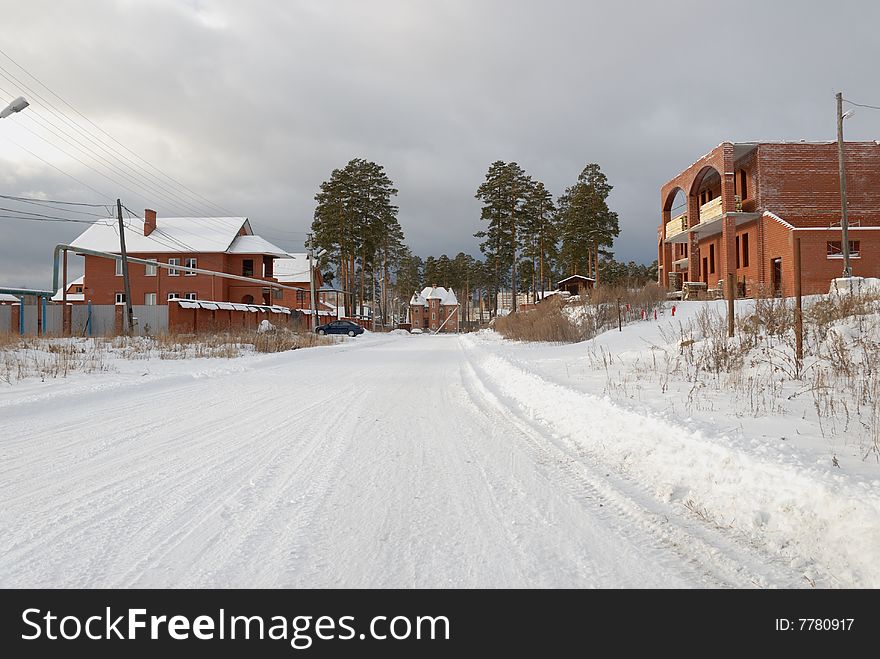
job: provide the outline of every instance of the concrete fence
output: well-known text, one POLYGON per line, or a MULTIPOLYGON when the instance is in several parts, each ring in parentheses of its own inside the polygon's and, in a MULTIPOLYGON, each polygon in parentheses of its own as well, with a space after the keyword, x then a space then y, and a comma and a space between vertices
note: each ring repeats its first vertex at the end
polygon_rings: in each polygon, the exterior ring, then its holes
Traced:
MULTIPOLYGON (((171 302, 167 305, 134 305, 132 309, 135 321, 133 333, 137 335, 155 335, 169 332, 186 334, 242 328, 255 329, 264 319, 277 327, 286 327, 299 331, 308 329, 308 318, 301 312, 277 306, 235 304, 231 303, 181 300, 171 302)), ((51 336, 115 336, 124 332, 125 305, 93 305, 81 304, 64 306, 52 304, 46 306, 44 319, 42 315, 42 305, 24 305, 24 335, 44 334, 51 336)), ((21 328, 20 305, 0 305, 0 332, 18 334, 21 328)))
MULTIPOLYGON (((124 305, 67 305, 69 334, 73 336, 114 336, 122 333, 125 309, 124 305)), ((45 335, 60 336, 65 334, 65 308, 61 305, 46 305, 44 319, 41 305, 26 305, 24 307, 24 335, 32 335, 43 334, 45 325, 45 335)), ((132 307, 135 320, 134 334, 141 335, 164 333, 168 330, 168 307, 163 305, 136 305, 132 307)), ((1 305, 0 310, 0 332, 18 334, 21 330, 19 305, 1 305)))

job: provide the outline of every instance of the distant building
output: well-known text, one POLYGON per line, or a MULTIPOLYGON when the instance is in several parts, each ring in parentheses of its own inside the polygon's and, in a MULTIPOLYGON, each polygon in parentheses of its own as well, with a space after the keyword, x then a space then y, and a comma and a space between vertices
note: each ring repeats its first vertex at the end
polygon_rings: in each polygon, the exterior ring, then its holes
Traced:
MULTIPOLYGON (((80 275, 80 277, 69 283, 67 289, 66 300, 68 304, 82 304, 85 302, 84 291, 84 277, 80 275)), ((62 302, 64 298, 63 293, 63 289, 59 288, 56 293, 51 299, 54 302, 58 303, 62 302)))
POLYGON ((581 295, 594 288, 595 282, 593 278, 580 275, 573 275, 562 280, 557 283, 557 290, 567 292, 571 295, 581 295))
POLYGON ((424 330, 446 332, 459 332, 459 324, 460 306, 453 290, 442 287, 433 286, 424 288, 421 292, 413 295, 410 302, 410 318, 413 329, 418 328, 424 330))

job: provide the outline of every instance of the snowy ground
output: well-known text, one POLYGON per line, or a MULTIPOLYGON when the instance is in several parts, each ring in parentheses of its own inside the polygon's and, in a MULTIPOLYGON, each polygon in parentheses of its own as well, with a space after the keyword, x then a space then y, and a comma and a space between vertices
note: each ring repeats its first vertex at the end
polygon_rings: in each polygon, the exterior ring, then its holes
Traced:
POLYGON ((793 587, 880 586, 880 470, 870 462, 837 450, 840 467, 832 467, 828 448, 811 435, 799 442, 795 418, 732 418, 708 408, 689 419, 646 382, 637 397, 607 391, 607 373, 589 365, 588 352, 604 341, 617 352, 644 350, 659 325, 636 324, 588 343, 563 346, 512 344, 489 332, 464 336, 365 335, 333 346, 223 360, 111 360, 106 371, 41 382, 35 379, 0 385, 0 586, 7 587, 793 587))

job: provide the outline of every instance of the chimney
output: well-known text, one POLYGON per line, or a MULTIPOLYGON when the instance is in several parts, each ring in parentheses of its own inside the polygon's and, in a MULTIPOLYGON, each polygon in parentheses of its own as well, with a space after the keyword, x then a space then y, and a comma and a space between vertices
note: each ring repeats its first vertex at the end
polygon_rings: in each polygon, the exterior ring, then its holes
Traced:
POLYGON ((156 227, 157 223, 156 218, 156 211, 149 209, 145 209, 144 236, 149 236, 156 227))

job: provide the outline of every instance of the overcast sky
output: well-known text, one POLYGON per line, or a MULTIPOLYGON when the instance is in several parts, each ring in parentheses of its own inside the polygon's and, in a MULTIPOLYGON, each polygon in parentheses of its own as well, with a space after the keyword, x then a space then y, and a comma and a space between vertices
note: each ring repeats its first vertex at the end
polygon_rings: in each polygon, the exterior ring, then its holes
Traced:
MULTIPOLYGON (((381 163, 399 189, 400 221, 412 250, 421 256, 468 251, 478 256, 479 205, 473 196, 492 160, 514 160, 558 196, 588 162, 598 162, 614 187, 609 205, 620 215, 622 231, 614 250, 618 258, 647 262, 654 260, 660 186, 719 142, 770 139, 835 140, 835 91, 861 103, 879 105, 880 4, 875 1, 637 2, 440 0, 182 1, 163 0, 77 1, 1 0, 0 49, 124 145, 210 202, 250 218, 255 232, 290 250, 300 249, 312 218, 315 192, 331 171, 357 156, 381 163)), ((102 203, 120 196, 130 209, 156 208, 160 217, 195 214, 163 189, 149 194, 63 141, 62 136, 90 145, 21 83, 99 135, 98 131, 0 54, 0 106, 22 93, 33 106, 0 122, 0 194, 102 203), (114 178, 110 181, 58 150, 59 146, 114 178)), ((86 225, 0 220, 0 285, 50 287, 52 246, 73 239, 86 225)), ((847 122, 847 139, 880 139, 880 112, 864 109, 847 122)), ((220 214, 197 202, 203 214, 220 214)))

